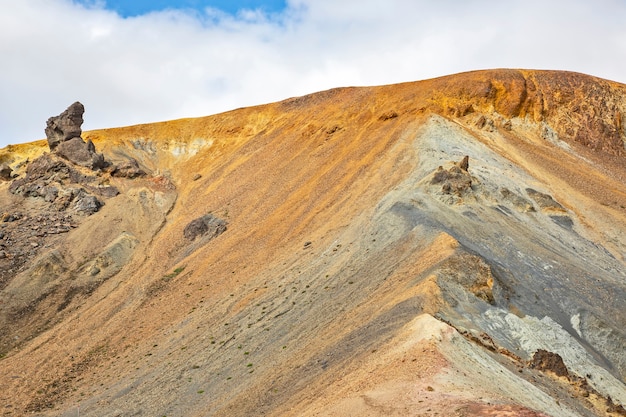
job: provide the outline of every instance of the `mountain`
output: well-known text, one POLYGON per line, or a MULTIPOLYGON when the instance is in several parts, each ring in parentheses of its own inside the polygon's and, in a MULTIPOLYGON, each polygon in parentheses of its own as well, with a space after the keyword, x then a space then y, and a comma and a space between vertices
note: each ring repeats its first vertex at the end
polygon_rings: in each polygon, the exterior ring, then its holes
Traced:
POLYGON ((82 105, 76 103, 48 123, 47 140, 0 149, 0 213, 0 409, 3 416, 473 416, 626 416, 626 86, 582 74, 555 71, 493 70, 464 73, 430 80, 377 87, 341 88, 207 117, 86 132, 81 132, 82 105))

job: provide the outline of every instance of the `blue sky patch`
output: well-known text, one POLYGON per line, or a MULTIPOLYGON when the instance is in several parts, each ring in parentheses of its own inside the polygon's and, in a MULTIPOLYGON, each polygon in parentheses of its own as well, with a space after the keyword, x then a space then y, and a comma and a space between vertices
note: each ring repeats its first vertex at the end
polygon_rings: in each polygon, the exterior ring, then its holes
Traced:
MULTIPOLYGON (((105 0, 105 9, 114 10, 123 17, 129 17, 141 15, 154 11, 158 11, 166 9, 195 9, 201 11, 207 7, 217 8, 223 11, 235 15, 240 9, 260 9, 269 13, 283 11, 286 7, 286 0, 239 0, 235 1, 231 0, 129 0, 105 0)), ((87 0, 80 0, 77 2, 89 4, 93 2, 87 0)))

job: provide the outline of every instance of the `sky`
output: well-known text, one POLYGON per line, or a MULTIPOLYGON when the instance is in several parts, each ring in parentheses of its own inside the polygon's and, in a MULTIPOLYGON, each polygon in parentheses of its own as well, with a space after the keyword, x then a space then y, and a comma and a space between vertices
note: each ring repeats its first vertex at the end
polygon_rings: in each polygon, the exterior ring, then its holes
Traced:
POLYGON ((266 103, 336 87, 389 84, 430 78, 471 70, 495 68, 553 69, 576 71, 626 83, 626 0, 329 0, 243 1, 177 0, 0 0, 0 146, 43 139, 46 119, 59 114, 76 100, 85 104, 85 130, 209 115, 237 108, 266 103))

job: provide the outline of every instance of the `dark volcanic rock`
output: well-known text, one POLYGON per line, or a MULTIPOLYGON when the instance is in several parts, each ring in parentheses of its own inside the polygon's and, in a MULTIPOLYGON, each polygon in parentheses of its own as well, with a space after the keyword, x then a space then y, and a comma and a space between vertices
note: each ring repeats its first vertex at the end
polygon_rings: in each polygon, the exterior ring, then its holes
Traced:
POLYGON ((78 137, 75 137, 67 141, 61 142, 56 149, 56 153, 62 157, 75 164, 89 168, 93 170, 105 168, 106 163, 103 155, 96 152, 95 147, 91 141, 84 142, 82 138, 78 137))
POLYGON ((71 105, 62 113, 58 116, 48 118, 46 130, 45 131, 50 150, 54 150, 61 143, 69 140, 73 138, 80 137, 82 132, 81 128, 83 121, 84 106, 80 102, 76 102, 71 105))
POLYGON ((57 157, 51 154, 45 154, 28 165, 25 177, 13 181, 9 187, 9 191, 14 194, 20 194, 31 197, 44 197, 50 192, 54 193, 54 183, 60 184, 71 183, 84 183, 92 181, 95 177, 90 177, 82 174, 73 167, 57 157))
POLYGON ((3 163, 1 164, 0 165, 0 180, 3 180, 8 181, 12 179, 12 170, 8 164, 4 163, 3 163))
POLYGON ((227 222, 214 216, 211 214, 207 214, 190 222, 185 228, 183 232, 184 236, 189 240, 194 240, 200 236, 209 236, 212 238, 217 236, 227 230, 227 222))
POLYGON ((530 362, 530 366, 535 369, 543 371, 550 371, 559 376, 569 376, 568 370, 562 359, 562 357, 558 354, 541 349, 538 349, 534 354, 532 359, 530 362))
POLYGON ((111 175, 117 177, 128 178, 132 179, 133 178, 142 177, 146 175, 146 172, 142 170, 139 166, 138 162, 134 159, 131 159, 119 165, 118 165, 112 170, 111 175))
POLYGON ((54 154, 45 154, 28 165, 25 177, 13 181, 9 187, 9 191, 14 194, 35 198, 41 198, 48 202, 55 211, 61 211, 72 208, 80 213, 90 215, 98 211, 103 205, 102 201, 93 195, 91 191, 104 197, 117 195, 119 191, 114 187, 97 187, 88 185, 95 181, 97 177, 84 175, 77 170, 75 166, 64 161, 54 154), (80 184, 81 186, 75 186, 71 184, 80 184))
POLYGON ((84 189, 80 189, 74 199, 75 201, 74 207, 76 211, 89 215, 90 215, 98 211, 104 205, 99 199, 94 196, 87 193, 84 189))
POLYGON ((94 144, 90 141, 85 142, 81 137, 82 132, 81 127, 83 120, 84 107, 80 102, 76 102, 58 116, 49 118, 47 124, 45 131, 50 150, 56 153, 74 164, 86 167, 95 170, 104 168, 107 164, 103 155, 97 153, 94 144))

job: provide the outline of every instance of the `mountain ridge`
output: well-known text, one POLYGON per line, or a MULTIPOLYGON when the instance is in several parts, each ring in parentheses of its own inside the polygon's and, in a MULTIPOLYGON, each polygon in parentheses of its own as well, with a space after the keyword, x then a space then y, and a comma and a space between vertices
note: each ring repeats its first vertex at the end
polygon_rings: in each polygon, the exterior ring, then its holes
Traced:
MULTIPOLYGON (((66 233, 46 238, 28 261, 52 266, 40 275, 53 289, 29 300, 28 321, 42 324, 26 333, 11 326, 9 307, 3 306, 7 336, 28 339, 3 348, 0 398, 13 414, 72 415, 80 402, 83 415, 316 415, 412 415, 455 407, 448 416, 509 412, 513 415, 609 415, 626 401, 624 349, 625 242, 624 85, 579 74, 547 71, 497 70, 466 73, 400 85, 338 89, 206 117, 82 133, 115 165, 133 158, 148 175, 141 179, 117 178, 105 172, 96 175, 99 186, 116 186, 121 194, 106 200, 97 214, 76 218, 79 225, 66 233), (208 213, 227 222, 226 232, 190 241, 183 236, 184 226, 208 213), (528 366, 538 348, 560 355, 572 376, 556 378, 528 366), (496 381, 492 382, 472 370, 471 363, 496 381), (408 359, 416 373, 403 370, 408 359), (469 166, 457 163, 468 154, 469 166)), ((46 148, 41 142, 0 150, 0 156, 19 176, 46 148)), ((32 271, 20 271, 2 291, 3 305, 10 307, 24 296, 17 281, 29 282, 32 271)), ((38 200, 8 195, 6 184, 0 191, 27 219, 40 209, 38 200)))

